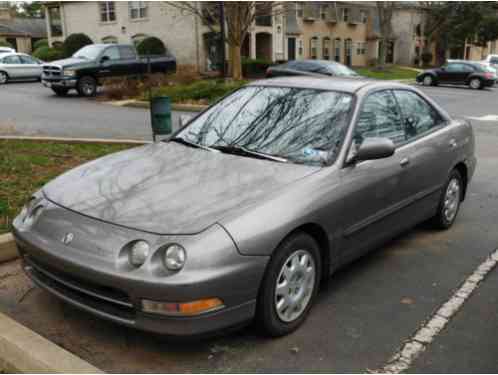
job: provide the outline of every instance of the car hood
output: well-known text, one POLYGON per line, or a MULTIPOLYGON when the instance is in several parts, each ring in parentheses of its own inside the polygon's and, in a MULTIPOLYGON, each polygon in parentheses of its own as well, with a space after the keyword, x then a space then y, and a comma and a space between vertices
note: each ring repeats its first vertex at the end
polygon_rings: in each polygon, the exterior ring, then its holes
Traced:
POLYGON ((207 151, 179 144, 161 142, 110 155, 83 165, 65 173, 49 183, 43 189, 45 196, 54 203, 87 216, 119 225, 157 234, 187 234, 198 233, 227 215, 256 203, 263 198, 320 169, 316 167, 270 161, 207 151))
POLYGON ((79 67, 83 67, 91 64, 91 61, 83 59, 73 58, 68 58, 66 59, 56 60, 49 63, 44 64, 47 65, 55 65, 59 66, 63 68, 68 68, 77 66, 79 67))

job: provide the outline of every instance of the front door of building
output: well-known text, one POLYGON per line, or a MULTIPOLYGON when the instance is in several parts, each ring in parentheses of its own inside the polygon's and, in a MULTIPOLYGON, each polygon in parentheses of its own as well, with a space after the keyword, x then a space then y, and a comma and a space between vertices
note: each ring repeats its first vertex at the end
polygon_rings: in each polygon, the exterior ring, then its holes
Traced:
POLYGON ((348 66, 352 66, 352 40, 350 39, 346 39, 345 42, 345 64, 348 66))
POLYGON ((288 60, 295 60, 296 58, 296 39, 294 38, 288 38, 288 60))

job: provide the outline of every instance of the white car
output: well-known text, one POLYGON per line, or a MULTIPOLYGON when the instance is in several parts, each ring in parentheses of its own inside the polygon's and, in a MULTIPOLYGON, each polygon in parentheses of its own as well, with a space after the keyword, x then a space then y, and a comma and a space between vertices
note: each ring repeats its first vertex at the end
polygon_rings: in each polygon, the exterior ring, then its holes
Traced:
POLYGON ((15 53, 16 51, 12 48, 8 47, 0 46, 0 54, 5 53, 15 53))
POLYGON ((9 81, 20 80, 29 80, 33 79, 40 80, 42 73, 42 66, 43 62, 29 55, 21 53, 0 53, 0 84, 3 84, 9 81))
POLYGON ((481 63, 487 66, 494 68, 497 72, 498 74, 498 55, 494 54, 490 55, 488 55, 485 60, 481 61, 481 63))

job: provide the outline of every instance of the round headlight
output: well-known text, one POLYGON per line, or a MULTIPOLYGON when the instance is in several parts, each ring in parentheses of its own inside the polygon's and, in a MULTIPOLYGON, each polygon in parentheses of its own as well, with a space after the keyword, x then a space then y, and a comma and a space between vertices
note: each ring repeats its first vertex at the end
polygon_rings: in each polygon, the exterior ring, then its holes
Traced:
POLYGON ((129 260, 130 264, 136 267, 139 267, 144 264, 149 254, 150 248, 149 244, 146 241, 140 240, 138 241, 137 241, 133 244, 129 254, 129 260))
POLYGON ((181 246, 177 244, 172 244, 167 247, 164 256, 164 264, 166 268, 173 271, 180 270, 184 266, 186 258, 186 254, 185 249, 181 246))

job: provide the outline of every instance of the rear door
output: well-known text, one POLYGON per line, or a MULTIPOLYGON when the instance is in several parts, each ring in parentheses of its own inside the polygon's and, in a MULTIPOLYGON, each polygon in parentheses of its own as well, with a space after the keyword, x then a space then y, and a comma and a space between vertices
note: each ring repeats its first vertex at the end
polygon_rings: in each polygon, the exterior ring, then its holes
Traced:
POLYGON ((23 78, 26 76, 26 71, 25 73, 24 67, 18 55, 9 55, 4 57, 3 57, 2 61, 4 70, 6 70, 9 77, 14 79, 23 78))
MULTIPOLYGON (((403 157, 397 150, 394 155, 384 159, 364 161, 344 167, 341 171, 341 184, 345 191, 343 202, 344 216, 340 219, 344 224, 341 251, 342 260, 346 262, 361 255, 386 238, 391 237, 399 228, 399 223, 392 219, 402 198, 400 190, 400 183, 404 172, 403 157)), ((353 141, 350 150, 351 154, 366 138, 375 137, 386 137, 391 139, 395 145, 403 144, 405 138, 401 115, 397 103, 391 90, 382 90, 371 94, 363 101, 354 131, 353 141)))
MULTIPOLYGON (((133 75, 137 74, 146 73, 148 69, 146 59, 139 61, 135 51, 132 46, 119 46, 118 48, 120 53, 119 70, 121 75, 133 75)), ((152 66, 151 67, 151 71, 153 71, 152 66)))
POLYGON ((450 127, 444 117, 423 98, 415 92, 410 90, 396 89, 394 94, 399 104, 402 114, 406 140, 397 150, 405 163, 405 168, 400 185, 402 213, 400 220, 409 220, 416 223, 431 216, 435 212, 439 199, 441 189, 447 178, 455 156, 456 150, 450 127))

